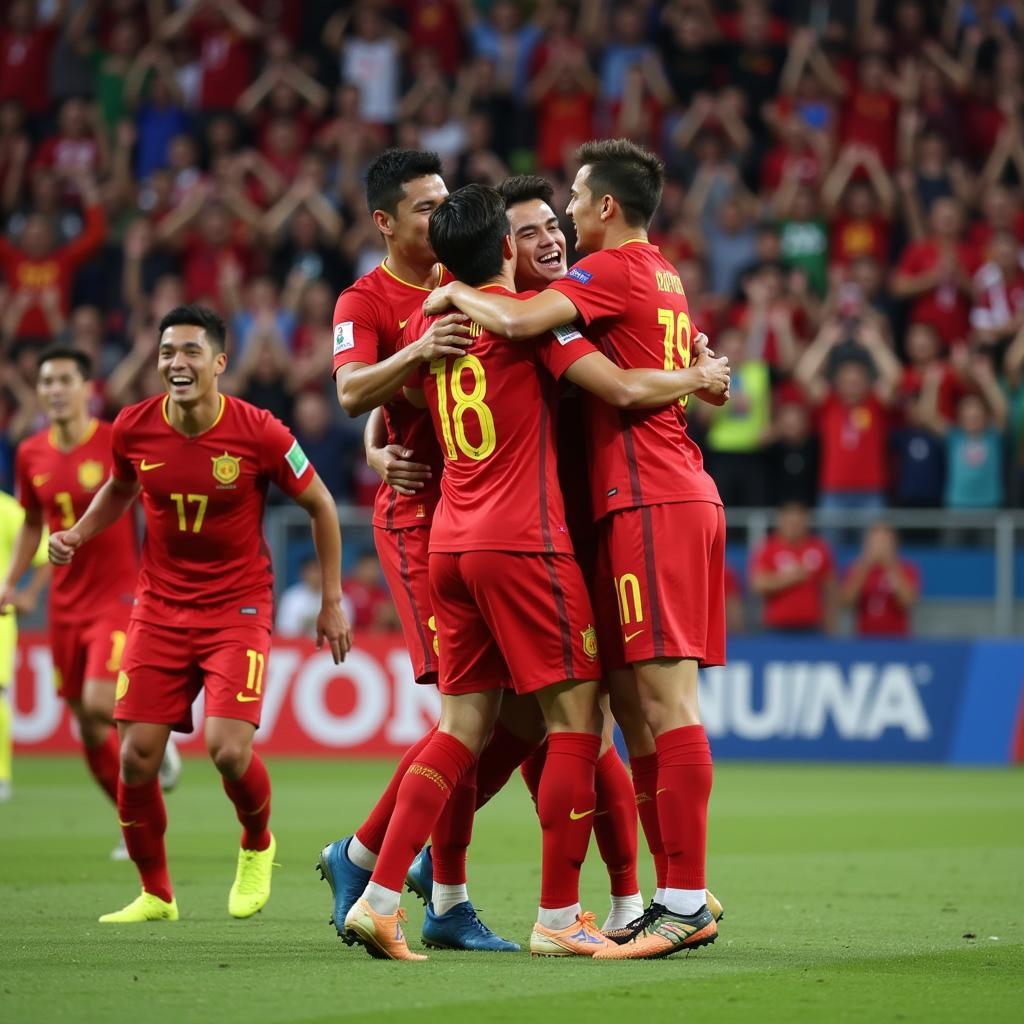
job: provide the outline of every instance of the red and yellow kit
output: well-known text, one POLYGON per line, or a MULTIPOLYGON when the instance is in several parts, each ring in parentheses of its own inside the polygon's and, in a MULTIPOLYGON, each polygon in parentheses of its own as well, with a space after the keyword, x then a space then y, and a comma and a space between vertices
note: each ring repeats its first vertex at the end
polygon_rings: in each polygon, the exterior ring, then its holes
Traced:
MULTIPOLYGON (((440 494, 440 481, 443 462, 428 414, 408 404, 400 390, 383 408, 390 444, 398 444, 412 451, 412 461, 432 466, 432 478, 415 497, 401 496, 384 482, 377 491, 373 519, 376 548, 400 619, 417 681, 433 682, 438 668, 427 577, 427 551, 430 526, 440 494)), ((334 313, 334 371, 351 362, 374 364, 394 354, 402 345, 405 328, 430 291, 399 279, 382 264, 340 294, 334 313)), ((438 270, 438 285, 452 279, 442 270, 438 270)))
POLYGON ((221 410, 212 427, 196 437, 186 437, 168 423, 165 397, 160 396, 124 409, 114 422, 112 442, 115 478, 141 484, 146 530, 138 588, 117 694, 116 719, 173 724, 187 732, 191 729, 190 703, 205 686, 207 714, 258 722, 272 617, 272 569, 262 527, 267 488, 272 481, 291 497, 299 496, 314 478, 314 469, 289 431, 269 413, 236 398, 221 396, 221 410))
MULTIPOLYGON (((600 676, 594 620, 581 572, 574 559, 557 472, 556 435, 559 402, 557 380, 578 359, 596 350, 575 331, 566 331, 533 342, 513 343, 473 325, 473 348, 462 357, 439 359, 418 371, 416 379, 424 391, 445 461, 439 502, 430 539, 430 579, 432 603, 437 620, 442 693, 473 692, 511 685, 521 693, 568 679, 592 679, 600 676)), ((495 286, 496 293, 512 296, 516 293, 495 286)), ((408 336, 420 335, 416 320, 408 336)))
MULTIPOLYGON (((593 511, 601 521, 601 577, 595 590, 601 625, 618 622, 618 631, 602 634, 602 653, 608 669, 656 657, 693 657, 708 665, 724 661, 724 519, 717 487, 704 469, 700 450, 686 432, 685 401, 655 410, 617 410, 593 396, 587 396, 593 511)), ((585 257, 562 279, 549 285, 573 301, 593 343, 622 368, 676 368, 690 365, 694 331, 679 274, 654 245, 639 239, 585 257)))
MULTIPOLYGON (((119 670, 138 571, 137 541, 132 517, 124 517, 80 551, 68 566, 54 566, 49 593, 48 622, 58 692, 67 700, 79 700, 85 680, 114 681, 119 670)), ((40 512, 51 533, 70 528, 86 510, 94 495, 111 474, 111 424, 92 419, 81 442, 68 452, 57 448, 52 430, 45 430, 25 440, 17 449, 16 475, 19 500, 27 512, 40 512)))

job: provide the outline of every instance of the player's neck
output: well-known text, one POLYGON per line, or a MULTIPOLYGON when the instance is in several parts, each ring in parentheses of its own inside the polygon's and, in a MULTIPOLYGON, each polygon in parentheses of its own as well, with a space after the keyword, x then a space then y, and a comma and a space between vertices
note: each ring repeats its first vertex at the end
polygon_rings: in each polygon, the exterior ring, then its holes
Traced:
POLYGON ((614 225, 610 225, 605 235, 602 248, 606 250, 617 248, 628 242, 648 242, 647 230, 641 227, 633 226, 617 221, 614 225))
POLYGON ((437 263, 433 261, 425 263, 408 258, 398 250, 390 248, 383 264, 386 270, 393 276, 405 283, 413 286, 432 290, 438 284, 439 276, 437 263))
POLYGON ((58 422, 54 420, 51 424, 51 440, 57 448, 63 451, 68 451, 76 447, 84 438, 92 422, 92 418, 87 411, 83 411, 78 415, 68 420, 58 422))
POLYGON ((195 437, 210 429, 220 417, 224 399, 215 387, 195 402, 184 405, 167 398, 165 408, 167 421, 173 429, 188 437, 195 437))
POLYGON ((510 272, 509 268, 511 264, 506 263, 502 272, 487 280, 478 285, 479 288, 498 287, 514 292, 517 290, 514 275, 510 272))

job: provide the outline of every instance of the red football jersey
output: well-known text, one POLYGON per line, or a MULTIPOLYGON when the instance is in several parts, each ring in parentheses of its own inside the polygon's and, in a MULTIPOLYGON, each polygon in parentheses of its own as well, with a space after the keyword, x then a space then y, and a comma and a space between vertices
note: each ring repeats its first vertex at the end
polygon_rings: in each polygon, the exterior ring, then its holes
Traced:
MULTIPOLYGON (((16 452, 16 478, 19 501, 28 512, 41 511, 51 533, 68 529, 83 515, 97 490, 107 479, 112 469, 111 442, 112 426, 108 423, 93 419, 82 442, 68 452, 56 447, 50 430, 41 431, 22 443, 16 452)), ((80 550, 68 566, 54 566, 49 593, 49 615, 51 623, 72 624, 89 622, 104 614, 112 604, 131 602, 138 575, 137 542, 133 516, 126 515, 80 550)))
MULTIPOLYGON (((689 366, 693 331, 679 274, 654 245, 632 240, 615 249, 596 252, 577 263, 564 278, 549 285, 573 301, 591 339, 606 356, 624 368, 675 368, 689 366)), ((590 436, 591 482, 595 516, 599 518, 617 509, 669 502, 700 500, 722 504, 716 487, 704 468, 700 450, 687 434, 683 402, 656 409, 633 411, 616 409, 593 396, 588 396, 590 436)))
MULTIPOLYGON (((559 391, 555 383, 576 360, 597 350, 572 328, 532 341, 514 343, 472 325, 475 339, 467 355, 432 362, 414 374, 427 396, 431 419, 445 459, 441 485, 442 496, 432 524, 429 551, 444 552, 479 550, 573 553, 558 476, 556 449, 559 391)), ((427 322, 421 312, 415 315, 408 336, 418 338, 427 322)), ((487 286, 496 293, 525 299, 535 292, 515 293, 499 286, 487 286)))
POLYGON ((808 629, 821 628, 824 620, 824 601, 823 586, 829 576, 834 573, 834 563, 830 549, 824 541, 815 537, 808 537, 798 543, 790 543, 777 536, 770 536, 754 555, 753 566, 755 571, 778 572, 801 564, 808 574, 806 579, 765 596, 763 603, 763 621, 766 628, 789 628, 808 629))
MULTIPOLYGON (((859 636, 908 636, 910 631, 910 611, 896 597, 890 579, 889 571, 883 566, 873 565, 868 571, 857 598, 856 607, 856 626, 859 636)), ((913 564, 901 561, 898 567, 903 576, 910 581, 912 589, 917 592, 920 586, 919 572, 913 564)))
MULTIPOLYGON (((403 344, 403 332, 409 320, 420 308, 428 290, 397 278, 383 263, 340 294, 336 304, 334 316, 334 372, 349 362, 373 364, 394 354, 403 344)), ((394 398, 383 406, 389 443, 402 445, 413 452, 412 460, 432 466, 432 478, 416 496, 401 496, 383 481, 378 490, 374 507, 373 524, 381 528, 394 529, 429 524, 440 496, 440 480, 443 460, 427 413, 410 405, 399 390, 394 398)), ((447 283, 451 278, 442 268, 438 274, 438 284, 447 283)))
POLYGON ((877 491, 885 488, 887 475, 887 411, 875 395, 870 395, 855 407, 846 405, 831 393, 819 409, 818 425, 822 452, 820 474, 820 485, 824 491, 877 491))
POLYGON ((292 498, 300 494, 314 478, 314 469, 289 431, 268 412, 236 398, 221 397, 221 411, 212 428, 191 439, 173 428, 166 418, 166 396, 157 396, 122 410, 113 424, 114 477, 125 482, 139 480, 146 520, 146 532, 133 619, 180 627, 218 627, 253 622, 270 627, 272 616, 272 567, 261 527, 268 483, 273 482, 292 498))

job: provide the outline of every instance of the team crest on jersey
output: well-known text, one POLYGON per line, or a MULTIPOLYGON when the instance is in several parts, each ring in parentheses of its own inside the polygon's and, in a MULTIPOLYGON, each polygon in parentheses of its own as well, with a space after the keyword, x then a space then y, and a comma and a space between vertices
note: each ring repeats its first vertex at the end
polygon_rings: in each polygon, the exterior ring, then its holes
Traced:
POLYGON ((242 457, 234 457, 225 452, 222 456, 211 457, 213 465, 212 469, 213 475, 219 484, 227 486, 234 483, 240 475, 240 464, 242 457))
POLYGON ((78 468, 78 482, 86 491, 93 491, 102 483, 104 476, 104 469, 101 462, 94 460, 88 460, 81 463, 78 468))
POLYGON ((115 700, 119 701, 123 699, 127 693, 129 686, 129 677, 127 673, 122 670, 118 672, 116 683, 115 700))
POLYGON ((582 643, 584 654, 592 661, 596 659, 598 654, 598 648, 596 630, 591 624, 586 629, 581 632, 582 643))

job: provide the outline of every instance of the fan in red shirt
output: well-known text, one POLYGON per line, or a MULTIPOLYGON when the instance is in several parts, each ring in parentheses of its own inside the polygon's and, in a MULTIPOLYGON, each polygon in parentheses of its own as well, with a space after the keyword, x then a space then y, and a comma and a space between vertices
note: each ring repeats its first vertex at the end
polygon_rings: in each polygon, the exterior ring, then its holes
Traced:
POLYGON ((847 100, 841 131, 841 141, 844 145, 852 143, 869 147, 876 152, 886 168, 893 168, 896 155, 896 132, 899 109, 899 100, 890 87, 888 70, 882 57, 870 52, 861 58, 858 68, 858 79, 847 100))
POLYGON ((795 376, 810 400, 817 406, 821 455, 820 469, 821 507, 826 508, 877 508, 882 506, 887 479, 887 429, 888 409, 894 400, 903 370, 877 325, 868 319, 857 326, 855 332, 856 345, 839 354, 829 380, 827 362, 839 343, 847 340, 847 326, 837 320, 827 322, 796 365, 795 376))
POLYGON ((322 576, 323 602, 317 621, 317 646, 327 641, 338 664, 351 645, 351 632, 341 609, 341 544, 335 503, 290 432, 267 412, 220 394, 217 380, 226 367, 224 322, 207 308, 186 305, 170 311, 159 324, 158 368, 167 393, 122 410, 112 428, 113 473, 75 524, 50 536, 50 558, 65 567, 100 534, 115 525, 141 493, 147 535, 116 693, 114 718, 120 723, 122 763, 116 800, 126 845, 143 881, 143 894, 123 909, 99 918, 103 924, 178 919, 163 843, 167 819, 156 775, 171 730, 192 731, 191 705, 201 691, 205 693, 205 742, 243 827, 236 877, 228 898, 229 913, 238 919, 254 915, 268 900, 275 841, 269 830, 270 782, 265 766, 251 746, 259 722, 270 637, 273 578, 261 524, 267 489, 272 481, 309 513, 322 576))
MULTIPOLYGON (((725 656, 724 565, 725 517, 714 483, 704 471, 700 451, 687 434, 682 404, 651 411, 620 411, 592 398, 588 403, 592 492, 595 516, 602 520, 601 579, 596 610, 606 664, 618 670, 611 675, 613 710, 618 697, 636 705, 638 691, 645 695, 643 710, 655 739, 660 791, 657 797, 660 838, 668 857, 667 885, 638 932, 615 950, 598 952, 597 958, 652 958, 715 940, 718 928, 706 905, 705 874, 706 813, 712 778, 711 755, 697 705, 697 664, 723 664, 725 656)), ((591 253, 544 292, 525 301, 474 290, 458 282, 440 288, 424 307, 433 314, 455 305, 488 330, 516 339, 532 337, 579 319, 606 355, 623 368, 690 366, 694 333, 678 273, 647 240, 647 230, 661 197, 665 169, 658 158, 625 139, 587 143, 576 153, 581 166, 573 186, 568 211, 576 226, 578 248, 591 253)), ((701 350, 698 365, 709 359, 701 350)))
MULTIPOLYGON (((138 568, 136 537, 131 518, 123 518, 68 566, 54 567, 49 594, 48 622, 57 691, 70 707, 79 726, 85 758, 95 781, 116 802, 120 747, 113 722, 115 683, 123 652, 138 568)), ((111 472, 110 425, 90 416, 88 406, 92 391, 90 358, 71 346, 51 345, 40 354, 37 393, 52 426, 21 442, 16 453, 17 494, 26 514, 0 600, 1 608, 38 549, 44 528, 53 532, 71 527, 111 472)), ((177 760, 172 752, 169 765, 177 760)))
MULTIPOLYGON (((349 911, 345 924, 376 955, 413 960, 397 927, 400 890, 410 863, 460 778, 480 753, 498 716, 503 688, 536 695, 548 726, 548 748, 537 800, 543 835, 542 884, 539 915, 529 943, 533 954, 554 956, 583 955, 617 947, 597 930, 593 915, 582 913, 578 899, 579 873, 593 822, 594 774, 599 748, 597 636, 583 575, 575 562, 559 486, 555 442, 559 403, 554 381, 564 376, 618 406, 639 408, 670 403, 701 386, 702 368, 625 372, 601 355, 571 326, 517 345, 474 324, 472 351, 415 369, 406 393, 415 404, 426 403, 445 459, 442 492, 430 537, 430 587, 441 654, 442 723, 403 780, 378 861, 364 896, 349 911)), ((516 251, 500 192, 482 185, 469 185, 447 198, 430 217, 430 239, 438 256, 460 279, 513 300, 516 251)), ((423 333, 420 313, 407 328, 411 338, 423 333)))
POLYGON ((856 632, 862 636, 909 636, 911 611, 918 599, 921 579, 916 566, 898 557, 896 532, 886 524, 879 523, 872 526, 865 536, 862 554, 849 568, 843 580, 840 592, 842 603, 856 610, 856 632))
POLYGON ((800 503, 788 503, 780 508, 775 531, 754 554, 750 574, 751 591, 763 599, 763 625, 769 629, 797 632, 815 632, 824 629, 831 631, 835 623, 835 568, 832 554, 827 542, 810 534, 808 510, 800 503))
POLYGON ((976 261, 976 251, 961 240, 962 214, 960 204, 953 198, 940 198, 933 203, 929 215, 930 235, 922 240, 910 243, 903 252, 892 280, 892 292, 894 297, 911 301, 910 323, 923 322, 933 326, 947 345, 966 339, 969 328, 969 303, 972 285, 971 275, 976 261))
POLYGON ((0 101, 15 99, 31 114, 38 115, 47 113, 50 103, 49 84, 51 55, 60 31, 59 15, 55 15, 49 23, 34 24, 37 5, 29 0, 15 0, 6 5, 6 25, 0 29, 0 101))
POLYGON ((16 311, 13 330, 16 338, 43 337, 61 331, 70 307, 70 295, 74 272, 100 247, 106 232, 106 220, 95 183, 90 177, 82 176, 79 180, 84 206, 85 224, 80 234, 69 243, 55 248, 52 225, 42 214, 32 214, 27 218, 18 246, 0 235, 0 264, 12 289, 8 305, 16 311))
MULTIPOLYGON (((366 428, 367 460, 381 477, 373 514, 375 546, 395 604, 418 683, 437 684, 437 639, 428 581, 428 538, 439 494, 443 461, 427 413, 410 405, 400 390, 415 367, 449 355, 459 356, 470 342, 464 316, 449 315, 431 324, 414 344, 402 345, 402 333, 432 287, 446 279, 428 239, 428 217, 447 194, 437 153, 397 149, 385 151, 372 161, 366 174, 368 207, 388 249, 384 262, 339 295, 334 314, 334 372, 339 403, 351 417, 373 410, 366 428)), ((467 890, 466 853, 478 798, 474 773, 469 773, 457 790, 410 882, 429 906, 424 940, 455 948, 516 952, 520 948, 492 933, 476 916, 467 890)), ((340 937, 351 945, 344 920, 376 863, 400 784, 433 734, 429 733, 409 748, 375 806, 356 832, 324 847, 318 864, 333 893, 333 922, 340 937)), ((530 752, 506 730, 498 730, 492 750, 518 763, 530 752)))

